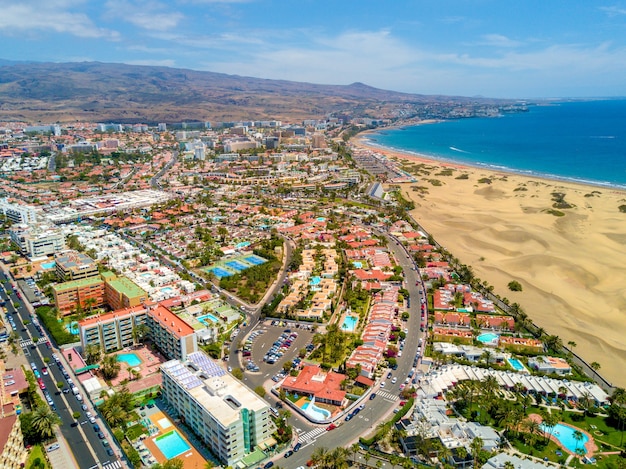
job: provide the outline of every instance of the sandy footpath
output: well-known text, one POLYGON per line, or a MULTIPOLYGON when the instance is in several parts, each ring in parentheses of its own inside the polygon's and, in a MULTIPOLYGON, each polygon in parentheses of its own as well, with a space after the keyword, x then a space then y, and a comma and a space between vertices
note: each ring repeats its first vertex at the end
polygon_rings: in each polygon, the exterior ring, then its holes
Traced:
MULTIPOLYGON (((420 180, 416 183, 401 184, 403 193, 416 203, 412 216, 458 259, 472 266, 477 277, 490 283, 500 295, 520 304, 532 320, 551 334, 559 335, 565 344, 573 340, 577 345, 574 350, 589 362, 597 361, 601 366, 600 373, 615 385, 626 388, 626 213, 620 213, 618 206, 626 204, 626 193, 607 188, 580 185, 448 164, 374 148, 392 158, 402 158, 406 168, 420 180), (563 200, 573 208, 554 209, 554 193, 564 194, 563 200), (523 292, 511 292, 506 285, 512 280, 518 280, 523 286, 523 292), (547 210, 559 210, 565 216, 556 216, 547 210), (465 173, 468 179, 456 179, 465 173)), ((357 140, 352 143, 365 146, 357 140)))

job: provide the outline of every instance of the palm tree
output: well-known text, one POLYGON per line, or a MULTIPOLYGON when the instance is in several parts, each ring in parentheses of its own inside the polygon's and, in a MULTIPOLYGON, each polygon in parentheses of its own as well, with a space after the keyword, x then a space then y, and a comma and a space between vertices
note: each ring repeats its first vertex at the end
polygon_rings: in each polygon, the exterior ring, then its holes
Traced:
POLYGON ((577 452, 579 443, 583 440, 583 433, 579 430, 575 430, 572 435, 573 437, 576 441, 576 447, 575 452, 577 452))
POLYGON ((317 466, 321 467, 325 467, 326 462, 328 461, 329 453, 327 448, 319 446, 321 447, 316 447, 314 451, 311 456, 311 461, 317 466))
POLYGON ((353 466, 356 462, 356 457, 359 453, 360 449, 360 447, 359 443, 354 442, 356 443, 352 444, 350 448, 352 456, 353 456, 353 466))
POLYGON ((483 440, 479 437, 475 437, 470 444, 470 449, 474 460, 473 465, 474 463, 474 468, 478 467, 478 461, 480 453, 482 450, 484 444, 483 440))
POLYGON ((55 426, 60 424, 61 420, 59 416, 51 410, 51 408, 45 405, 41 405, 34 410, 32 418, 32 426, 44 440, 46 440, 53 437, 55 433, 55 426))
POLYGON ((545 429, 546 438, 546 442, 549 440, 553 433, 554 429, 558 423, 560 419, 558 414, 548 413, 547 412, 543 414, 543 425, 545 429))
POLYGON ((102 353, 102 349, 96 344, 90 344, 85 346, 84 352, 85 358, 87 365, 91 365, 99 362, 101 358, 102 353))
POLYGON ((618 422, 621 433, 620 447, 624 446, 623 445, 624 425, 626 414, 626 390, 623 388, 615 388, 615 389, 610 399, 612 406, 617 406, 617 414, 618 422))
POLYGON ((105 379, 109 380, 115 378, 118 374, 121 368, 121 364, 118 360, 116 355, 105 355, 101 361, 101 367, 100 369, 105 379))
POLYGON ((504 469, 515 469, 515 465, 510 461, 506 461, 503 466, 504 469))

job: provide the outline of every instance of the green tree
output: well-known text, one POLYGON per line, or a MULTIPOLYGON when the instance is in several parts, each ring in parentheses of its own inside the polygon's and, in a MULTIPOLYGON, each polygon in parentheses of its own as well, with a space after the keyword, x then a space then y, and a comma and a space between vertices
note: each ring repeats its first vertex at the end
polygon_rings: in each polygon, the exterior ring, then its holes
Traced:
POLYGON ((61 418, 46 405, 40 405, 34 410, 32 420, 32 426, 44 441, 53 437, 55 433, 55 427, 61 423, 61 418))
POLYGON ((85 360, 88 366, 99 362, 101 358, 102 354, 102 350, 99 345, 94 344, 90 344, 84 347, 84 352, 85 360))
POLYGON ((116 355, 105 355, 101 360, 101 365, 100 369, 103 375, 106 380, 110 380, 118 376, 121 368, 121 364, 118 360, 116 355))
POLYGON ((266 393, 266 392, 265 388, 261 385, 257 386, 254 390, 261 398, 265 397, 266 393))

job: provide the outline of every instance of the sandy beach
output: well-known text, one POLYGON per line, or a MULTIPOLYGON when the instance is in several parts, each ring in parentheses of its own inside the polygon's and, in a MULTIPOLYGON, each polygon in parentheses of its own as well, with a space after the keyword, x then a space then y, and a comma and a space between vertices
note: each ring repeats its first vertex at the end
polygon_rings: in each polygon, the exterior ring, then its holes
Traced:
MULTIPOLYGON (((548 333, 558 335, 566 345, 571 340, 577 344, 573 350, 589 362, 598 362, 601 366, 600 373, 615 386, 626 387, 626 331, 626 289, 623 269, 626 264, 626 213, 620 213, 618 206, 626 204, 626 192, 600 187, 589 186, 448 164, 406 154, 369 147, 375 151, 403 161, 403 168, 417 176, 419 182, 401 184, 403 194, 416 203, 411 215, 457 258, 473 267, 476 276, 494 286, 496 293, 520 304, 531 319, 548 333), (512 280, 518 280, 523 286, 523 292, 511 292, 506 285, 512 280), (572 208, 554 208, 556 194, 564 194, 561 199, 572 208)), ((351 142, 361 147, 367 146, 357 138, 351 142)))

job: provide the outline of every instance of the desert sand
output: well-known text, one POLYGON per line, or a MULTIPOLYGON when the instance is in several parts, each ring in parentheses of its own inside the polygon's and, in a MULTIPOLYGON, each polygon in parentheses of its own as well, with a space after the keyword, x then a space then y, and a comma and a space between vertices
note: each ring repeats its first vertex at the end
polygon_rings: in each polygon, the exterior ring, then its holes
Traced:
MULTIPOLYGON (((600 374, 615 386, 626 387, 626 285, 624 271, 626 263, 626 213, 621 213, 618 207, 626 204, 626 193, 609 188, 589 186, 448 164, 400 153, 371 148, 393 159, 402 160, 402 167, 418 177, 418 182, 401 184, 402 193, 416 203, 411 214, 436 240, 462 262, 472 266, 476 276, 494 286, 496 293, 520 304, 529 317, 549 334, 558 335, 566 345, 570 340, 576 343, 574 351, 590 363, 595 361, 601 365, 600 374), (564 194, 563 200, 573 207, 554 209, 554 193, 564 194), (506 285, 512 280, 518 280, 523 286, 523 292, 511 292, 506 285), (559 216, 549 210, 557 210, 565 215, 559 216)), ((359 139, 352 142, 361 147, 367 146, 359 139)))

